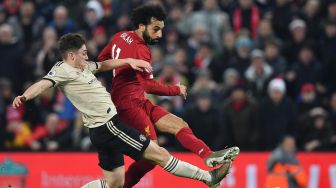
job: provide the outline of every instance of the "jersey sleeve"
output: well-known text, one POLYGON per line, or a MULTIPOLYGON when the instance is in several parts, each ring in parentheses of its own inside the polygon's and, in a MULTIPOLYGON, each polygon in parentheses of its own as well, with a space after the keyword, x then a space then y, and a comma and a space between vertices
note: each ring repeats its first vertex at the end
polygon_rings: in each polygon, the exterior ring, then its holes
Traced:
POLYGON ((111 49, 112 51, 111 46, 111 41, 109 44, 105 46, 103 50, 102 50, 98 56, 98 61, 99 61, 101 62, 112 58, 111 55, 111 49))
POLYGON ((100 68, 101 66, 99 63, 95 62, 87 62, 88 68, 94 75, 100 68))
MULTIPOLYGON (((136 75, 138 80, 146 92, 146 93, 164 96, 172 96, 179 95, 180 93, 180 88, 177 86, 173 85, 169 85, 163 84, 155 80, 154 79, 153 74, 154 73, 145 71, 141 72, 140 71, 136 71, 136 75)), ((137 56, 138 58, 146 61, 152 63, 151 61, 151 57, 149 49, 144 47, 138 47, 137 50, 137 56)))
POLYGON ((53 84, 52 88, 53 87, 57 86, 71 79, 68 75, 68 73, 62 68, 58 65, 57 64, 41 79, 45 79, 51 81, 53 84))

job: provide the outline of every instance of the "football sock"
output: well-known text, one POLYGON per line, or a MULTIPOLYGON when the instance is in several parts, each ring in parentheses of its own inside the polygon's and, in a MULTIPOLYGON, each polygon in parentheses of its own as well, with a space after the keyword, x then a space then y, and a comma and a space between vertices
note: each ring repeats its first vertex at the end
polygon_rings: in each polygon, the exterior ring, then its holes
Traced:
POLYGON ((182 146, 203 158, 203 159, 209 156, 212 152, 212 151, 203 141, 199 139, 194 135, 192 131, 189 127, 184 127, 186 128, 182 128, 176 135, 177 140, 181 143, 182 146))
POLYGON ((181 161, 172 156, 171 156, 168 162, 164 168, 166 171, 176 176, 189 178, 192 179, 198 180, 204 182, 211 182, 211 176, 209 172, 201 169, 193 165, 183 161, 181 161))
POLYGON ((95 180, 88 183, 81 187, 82 188, 109 188, 105 180, 99 179, 100 180, 95 180))

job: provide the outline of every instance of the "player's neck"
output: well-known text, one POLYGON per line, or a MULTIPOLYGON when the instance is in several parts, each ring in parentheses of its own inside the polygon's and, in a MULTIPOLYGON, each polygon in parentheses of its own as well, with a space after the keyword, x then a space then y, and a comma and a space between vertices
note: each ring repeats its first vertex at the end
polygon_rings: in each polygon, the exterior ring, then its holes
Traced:
POLYGON ((85 67, 84 63, 76 63, 75 61, 71 61, 63 60, 64 62, 72 67, 77 68, 83 70, 84 70, 84 65, 85 67))
POLYGON ((144 41, 143 37, 142 32, 137 29, 136 31, 135 29, 135 32, 142 41, 144 41))

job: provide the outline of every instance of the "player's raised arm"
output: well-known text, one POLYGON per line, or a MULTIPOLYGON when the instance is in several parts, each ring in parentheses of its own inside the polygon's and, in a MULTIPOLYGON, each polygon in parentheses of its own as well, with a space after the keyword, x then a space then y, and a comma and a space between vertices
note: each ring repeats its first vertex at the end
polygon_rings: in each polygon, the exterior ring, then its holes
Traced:
POLYGON ((143 60, 134 59, 130 58, 126 58, 128 59, 111 59, 100 62, 97 63, 100 64, 99 72, 108 71, 112 70, 113 69, 128 65, 135 70, 141 71, 141 72, 145 70, 149 72, 153 71, 151 65, 147 62, 143 60))
POLYGON ((15 97, 14 101, 13 101, 12 105, 14 108, 18 108, 20 106, 26 101, 34 98, 39 95, 48 88, 49 88, 53 85, 51 81, 44 79, 43 79, 38 82, 37 82, 28 88, 22 95, 15 97))

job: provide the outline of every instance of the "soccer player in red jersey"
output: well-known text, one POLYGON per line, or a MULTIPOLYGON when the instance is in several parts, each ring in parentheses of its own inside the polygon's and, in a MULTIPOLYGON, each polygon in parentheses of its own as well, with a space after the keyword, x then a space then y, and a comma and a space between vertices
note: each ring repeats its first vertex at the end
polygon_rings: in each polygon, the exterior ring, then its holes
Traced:
MULTIPOLYGON (((153 79, 153 74, 148 71, 139 72, 127 67, 120 67, 113 71, 112 91, 111 95, 121 120, 144 134, 152 140, 157 140, 157 136, 155 131, 154 126, 160 131, 174 134, 179 142, 186 148, 201 157, 205 162, 207 166, 212 167, 232 160, 239 154, 239 147, 234 147, 214 152, 202 141, 195 136, 187 123, 180 118, 168 112, 159 106, 154 105, 143 95, 147 93, 159 95, 172 96, 181 95, 184 99, 187 96, 186 87, 182 85, 166 85, 158 82, 153 79)), ((135 9, 132 14, 132 21, 135 27, 135 31, 123 31, 115 34, 110 42, 102 51, 99 55, 99 62, 107 59, 132 58, 141 59, 151 63, 151 54, 148 45, 157 43, 162 36, 162 32, 166 15, 164 10, 160 5, 154 4, 146 4, 135 9)), ((156 166, 144 160, 142 161, 134 162, 129 168, 126 173, 124 188, 133 187, 144 175, 156 166)))

